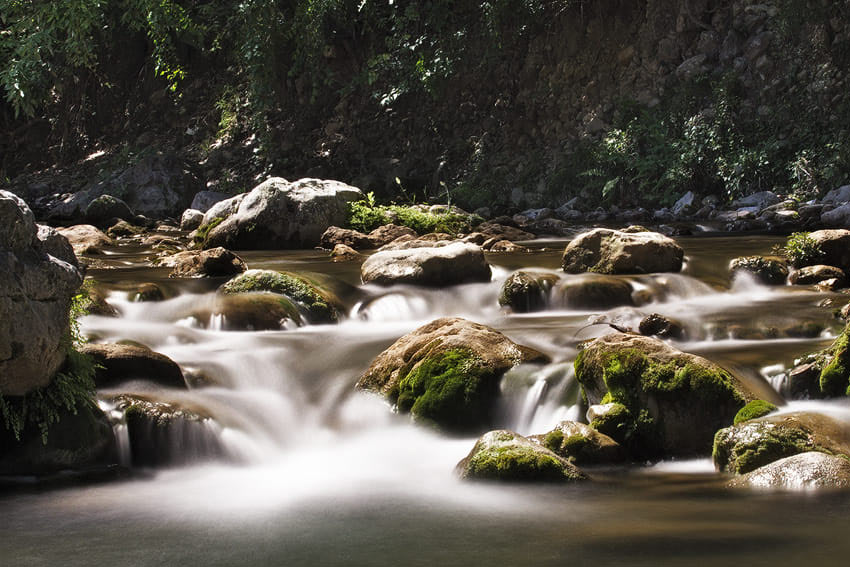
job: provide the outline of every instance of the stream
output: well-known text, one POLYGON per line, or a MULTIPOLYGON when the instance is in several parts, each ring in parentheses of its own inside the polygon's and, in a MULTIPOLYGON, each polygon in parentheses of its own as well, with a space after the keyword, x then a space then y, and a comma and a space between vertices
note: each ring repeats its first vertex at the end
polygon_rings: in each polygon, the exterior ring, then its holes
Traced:
MULTIPOLYGON (((514 269, 530 267, 557 272, 565 240, 532 241, 532 253, 488 254, 494 281, 439 289, 360 286, 358 263, 332 263, 322 250, 240 253, 250 267, 314 273, 328 279, 348 307, 348 317, 338 324, 257 332, 228 330, 226 321, 198 319, 224 279, 173 280, 165 268, 150 268, 151 248, 114 247, 88 275, 100 282, 122 317, 85 316, 82 331, 95 342, 137 341, 176 360, 188 375, 203 376, 211 385, 186 391, 165 390, 137 382, 120 389, 199 408, 214 418, 174 439, 187 464, 166 469, 142 470, 114 482, 0 492, 0 548, 4 565, 130 565, 134 566, 297 565, 705 565, 724 560, 747 565, 845 564, 850 545, 845 533, 850 511, 850 494, 838 492, 786 493, 728 489, 708 458, 620 468, 589 469, 594 481, 580 485, 554 486, 464 483, 455 478, 454 465, 472 449, 475 437, 450 438, 395 414, 383 399, 355 390, 353 386, 374 357, 404 334, 440 316, 460 316, 496 328, 516 342, 544 351, 554 361, 544 367, 518 367, 503 379, 500 426, 525 434, 546 433, 562 420, 582 418, 572 366, 579 342, 612 331, 606 322, 635 328, 644 314, 659 313, 683 322, 691 339, 672 343, 679 349, 701 355, 739 373, 758 388, 781 387, 781 375, 799 355, 826 347, 843 326, 832 311, 848 301, 845 295, 791 287, 767 288, 744 278, 729 283, 727 264, 735 256, 767 253, 782 237, 749 236, 690 236, 677 239, 687 255, 684 272, 630 278, 652 298, 650 304, 601 312, 571 310, 557 306, 534 314, 509 314, 496 303, 500 286, 514 269), (160 284, 169 297, 161 302, 131 303, 128 293, 145 281, 160 284), (793 330, 804 323, 823 330, 816 336, 802 337, 793 330)), ((789 403, 782 411, 805 409, 826 412, 850 423, 850 402, 843 400, 789 403)))

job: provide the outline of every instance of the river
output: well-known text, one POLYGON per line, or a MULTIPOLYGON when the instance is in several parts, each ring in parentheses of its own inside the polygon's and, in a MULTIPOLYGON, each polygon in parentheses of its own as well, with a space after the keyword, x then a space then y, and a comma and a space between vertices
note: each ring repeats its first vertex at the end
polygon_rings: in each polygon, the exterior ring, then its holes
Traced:
MULTIPOLYGON (((175 359, 188 373, 205 377, 212 385, 183 392, 162 390, 140 382, 121 389, 201 408, 216 419, 174 440, 188 462, 165 470, 137 470, 124 480, 50 488, 22 487, 0 493, 0 549, 5 565, 198 565, 703 565, 726 561, 750 565, 845 564, 850 540, 844 536, 850 513, 850 494, 829 492, 791 493, 730 490, 709 459, 665 462, 622 469, 589 469, 594 481, 578 486, 497 485, 459 482, 453 466, 471 450, 475 438, 449 438, 392 413, 382 400, 353 388, 373 357, 402 335, 439 316, 455 315, 493 326, 517 342, 545 351, 555 362, 543 368, 515 370, 503 380, 502 425, 524 434, 545 433, 561 419, 578 417, 577 388, 571 368, 578 342, 611 331, 602 321, 635 326, 642 313, 656 312, 684 321, 692 339, 675 346, 710 358, 765 388, 800 355, 823 347, 843 326, 831 313, 847 296, 801 288, 767 288, 746 280, 728 282, 727 262, 737 255, 766 253, 783 239, 765 235, 678 238, 687 256, 683 273, 633 278, 654 300, 638 309, 616 309, 601 313, 557 308, 531 315, 510 315, 497 306, 498 288, 511 271, 524 266, 556 271, 565 241, 535 241, 533 253, 487 255, 494 268, 493 282, 434 290, 359 286, 357 264, 331 263, 321 251, 248 252, 242 255, 250 267, 318 273, 333 280, 350 313, 342 323, 263 332, 231 331, 220 320, 192 317, 212 302, 219 280, 168 280, 167 269, 149 267, 151 250, 137 247, 115 248, 89 274, 110 291, 110 299, 123 313, 119 318, 88 316, 82 320, 84 333, 95 341, 133 340, 175 359), (170 297, 160 303, 132 303, 127 293, 142 282, 160 283, 170 297), (823 329, 817 337, 799 338, 786 331, 805 322, 823 329)), ((783 411, 802 408, 828 412, 850 423, 850 403, 845 400, 790 403, 783 411)))

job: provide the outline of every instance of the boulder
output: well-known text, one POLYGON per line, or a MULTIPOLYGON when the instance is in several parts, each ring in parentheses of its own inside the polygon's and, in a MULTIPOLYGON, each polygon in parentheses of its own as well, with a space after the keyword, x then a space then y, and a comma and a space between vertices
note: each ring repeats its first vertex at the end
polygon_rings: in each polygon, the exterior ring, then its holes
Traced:
POLYGON ((92 200, 85 209, 85 217, 87 222, 97 225, 101 224, 116 218, 127 221, 132 220, 135 215, 128 205, 124 201, 109 194, 104 194, 92 200))
POLYGON ((523 253, 531 251, 526 247, 522 246, 508 240, 504 240, 488 239, 482 246, 483 249, 489 252, 516 253, 521 252, 523 253))
POLYGON ((545 309, 548 302, 549 292, 558 280, 557 275, 550 273, 524 270, 512 273, 502 285, 498 300, 499 305, 506 307, 517 313, 524 313, 538 311, 545 309))
POLYGON ((829 489, 850 489, 850 463, 848 459, 819 452, 809 451, 778 460, 731 480, 728 485, 732 487, 742 487, 794 491, 798 490, 829 489))
POLYGON ((850 203, 846 203, 828 211, 824 211, 821 215, 821 223, 826 226, 835 227, 845 227, 850 226, 850 203))
POLYGON ((683 340, 687 338, 687 332, 683 324, 676 320, 657 313, 652 313, 641 320, 639 324, 638 330, 641 335, 648 336, 655 336, 664 339, 669 338, 677 340, 683 340))
POLYGON ((814 451, 841 456, 850 459, 850 430, 845 422, 820 414, 807 412, 796 412, 782 415, 771 415, 757 419, 749 420, 717 431, 712 454, 716 468, 721 471, 742 474, 750 472, 780 459, 805 452, 814 451))
POLYGON ((784 285, 788 274, 788 269, 787 265, 783 259, 761 256, 747 256, 735 258, 731 261, 729 267, 730 273, 733 278, 740 273, 746 273, 750 275, 759 282, 765 285, 784 285))
POLYGON ((627 281, 613 276, 584 274, 577 276, 568 276, 566 280, 560 282, 552 292, 552 301, 557 305, 572 309, 608 309, 619 306, 631 306, 635 304, 632 295, 633 290, 631 284, 627 281))
POLYGON ((249 270, 224 284, 218 289, 221 294, 228 295, 245 293, 268 292, 283 295, 300 307, 308 321, 316 324, 337 322, 341 317, 344 309, 339 300, 331 293, 323 289, 315 282, 304 276, 287 272, 280 272, 269 270, 249 270))
POLYGON ((684 251, 670 238, 656 232, 643 232, 629 233, 607 229, 598 228, 579 235, 567 245, 563 255, 563 270, 569 273, 577 273, 589 271, 610 274, 668 272, 677 272, 681 269, 684 251))
POLYGON ((72 245, 75 254, 80 255, 100 254, 103 247, 112 245, 113 241, 104 233, 92 225, 77 225, 66 228, 61 228, 57 229, 72 245))
POLYGON ((783 200, 777 195, 770 191, 761 191, 746 196, 736 200, 732 203, 732 207, 737 209, 744 208, 753 208, 758 211, 781 202, 783 200))
POLYGON ((514 432, 503 430, 497 430, 486 433, 478 439, 468 456, 458 463, 456 471, 462 480, 475 480, 511 482, 573 482, 587 480, 587 476, 565 459, 514 432))
POLYGON ((826 204, 841 205, 850 202, 850 185, 844 185, 828 192, 822 200, 822 202, 826 204))
POLYGON ((195 209, 186 209, 181 216, 180 225, 181 230, 190 231, 198 229, 201 225, 203 223, 204 213, 195 209))
POLYGON ((671 209, 671 213, 676 216, 683 216, 691 213, 696 210, 696 197, 692 191, 688 191, 674 203, 671 209))
POLYGON ((444 246, 388 251, 379 251, 368 258, 361 267, 361 278, 364 283, 374 283, 380 285, 407 284, 429 286, 443 286, 474 282, 488 282, 491 278, 491 270, 480 247, 470 244, 458 242, 444 246))
POLYGON ((183 251, 162 260, 160 265, 173 268, 168 277, 174 278, 187 277, 216 277, 231 276, 244 272, 247 268, 245 262, 238 256, 232 252, 221 247, 199 251, 183 251))
POLYGON ((819 265, 806 266, 792 272, 789 278, 790 283, 796 285, 816 285, 827 280, 836 279, 840 285, 846 284, 846 276, 844 271, 837 267, 817 264, 819 265))
POLYGON ((572 421, 562 421, 551 431, 543 435, 537 435, 530 437, 531 440, 540 444, 556 454, 572 463, 583 465, 591 465, 621 463, 627 459, 626 451, 614 440, 585 424, 572 421))
POLYGON ((417 237, 416 231, 409 227, 392 224, 387 224, 379 227, 371 231, 368 236, 372 243, 372 247, 378 248, 396 240, 400 237, 404 236, 417 237))
POLYGON ((838 229, 830 229, 828 230, 821 230, 810 233, 809 236, 819 247, 823 254, 819 259, 819 263, 837 267, 847 272, 850 268, 850 230, 838 229))
POLYGON ((303 325, 303 320, 299 307, 287 297, 276 293, 250 292, 231 295, 219 295, 211 306, 193 312, 192 316, 204 326, 213 326, 219 329, 229 331, 255 331, 278 330, 303 325))
POLYGON ((118 220, 107 229, 106 233, 109 238, 116 238, 133 236, 140 234, 145 230, 140 227, 135 226, 124 220, 118 220))
POLYGON ((342 228, 335 226, 331 226, 321 235, 320 242, 320 247, 331 250, 338 244, 342 244, 357 250, 376 248, 374 241, 368 235, 355 230, 342 228))
POLYGON ((577 378, 590 405, 613 404, 620 407, 609 408, 604 423, 593 420, 590 425, 623 445, 635 458, 654 458, 671 456, 708 454, 715 432, 722 427, 730 425, 738 411, 751 401, 759 398, 780 404, 783 400, 765 383, 758 393, 740 379, 717 365, 701 357, 682 352, 657 339, 629 334, 609 334, 585 344, 574 364, 577 378))
POLYGON ((147 282, 137 286, 136 289, 128 293, 128 300, 134 302, 156 302, 166 300, 166 295, 162 288, 156 283, 147 282))
POLYGON ((0 190, 0 395, 23 395, 34 389, 46 386, 65 360, 69 326, 69 310, 72 297, 80 287, 83 279, 68 245, 56 231, 38 228, 30 208, 16 195, 0 190))
POLYGON ((499 394, 499 384, 504 373, 518 364, 529 362, 546 362, 549 358, 534 349, 516 344, 504 335, 488 327, 459 318, 441 318, 421 327, 402 337, 372 361, 370 366, 357 382, 357 389, 369 391, 383 395, 403 413, 410 413, 418 420, 434 424, 449 431, 467 431, 479 429, 492 424, 499 394))
POLYGON ((164 387, 186 389, 186 384, 180 367, 171 359, 146 347, 137 345, 108 343, 104 344, 95 344, 89 343, 80 346, 79 351, 92 357, 100 367, 96 370, 95 381, 97 388, 112 388, 122 383, 135 380, 145 380, 164 387))
POLYGON ((229 194, 221 192, 203 190, 205 191, 198 191, 193 198, 190 205, 190 209, 196 210, 202 213, 205 213, 216 204, 231 197, 229 194))
POLYGON ((790 396, 795 399, 816 399, 846 396, 850 395, 850 325, 848 325, 830 346, 818 352, 812 353, 801 359, 796 367, 791 370, 788 375, 787 386, 790 396))
POLYGON ((218 434, 218 428, 211 417, 203 408, 179 403, 172 400, 161 400, 149 395, 121 394, 111 400, 117 410, 123 412, 129 439, 132 467, 151 467, 181 465, 197 461, 225 457, 226 453, 218 434))
POLYGON ((363 198, 360 190, 340 182, 314 179, 302 179, 291 183, 281 178, 271 178, 256 187, 241 200, 237 210, 209 229, 203 244, 204 249, 220 246, 235 250, 256 249, 276 249, 313 247, 319 244, 321 236, 329 226, 342 224, 347 220, 348 202, 363 198))
POLYGON ((479 224, 475 231, 485 234, 489 237, 494 237, 500 240, 520 241, 527 240, 531 240, 535 238, 534 234, 520 229, 513 226, 509 226, 490 221, 479 224))
POLYGON ((78 259, 70 242, 57 229, 44 225, 37 225, 37 238, 41 243, 43 251, 50 255, 75 267, 79 267, 78 259))
POLYGON ((354 249, 344 244, 336 244, 331 252, 331 257, 333 262, 343 262, 363 260, 364 256, 359 253, 354 249))

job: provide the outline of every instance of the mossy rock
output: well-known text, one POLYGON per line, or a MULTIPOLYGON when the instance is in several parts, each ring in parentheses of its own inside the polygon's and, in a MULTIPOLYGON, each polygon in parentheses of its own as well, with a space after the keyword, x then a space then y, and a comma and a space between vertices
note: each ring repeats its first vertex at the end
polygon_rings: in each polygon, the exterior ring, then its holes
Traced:
POLYGON ((510 307, 515 313, 525 313, 539 311, 546 308, 549 291, 558 280, 557 275, 543 272, 527 271, 519 271, 510 275, 502 286, 498 300, 499 305, 510 307))
POLYGON ((469 455, 457 464, 456 470, 461 479, 510 482, 556 482, 561 483, 587 480, 587 476, 568 461, 549 450, 513 432, 504 430, 489 431, 479 438, 469 455))
POLYGON ((736 425, 742 422, 763 417, 777 410, 777 406, 764 400, 752 400, 738 412, 733 420, 733 424, 736 425))
POLYGON ((181 404, 172 400, 164 401, 148 395, 121 394, 112 399, 116 409, 123 412, 127 427, 133 466, 153 467, 170 466, 223 457, 227 454, 217 434, 218 428, 213 426, 212 418, 203 408, 181 404))
POLYGON ((357 383, 357 388, 382 394, 402 412, 408 412, 418 421, 434 425, 446 431, 457 432, 480 431, 493 423, 500 381, 506 371, 523 362, 547 362, 548 358, 536 350, 516 344, 502 334, 485 326, 458 318, 442 318, 434 321, 402 337, 372 361, 371 365, 357 383))
POLYGON ((292 325, 299 326, 303 324, 301 313, 295 303, 285 296, 273 293, 241 293, 232 295, 217 296, 212 306, 194 312, 193 316, 204 324, 212 320, 212 316, 222 316, 222 329, 230 331, 258 331, 279 330, 292 325))
POLYGON ((829 347, 821 351, 810 354, 800 360, 798 364, 789 374, 789 388, 791 397, 795 399, 814 399, 850 396, 850 325, 848 325, 829 347))
POLYGON ((743 422, 733 426, 719 430, 716 434, 712 453, 715 465, 721 471, 741 474, 750 472, 777 460, 804 452, 813 451, 850 458, 850 433, 845 424, 822 414, 799 412, 790 414, 764 417, 743 422))
POLYGON ((731 487, 742 487, 762 489, 785 490, 842 489, 850 488, 850 460, 845 458, 814 451, 809 451, 778 460, 743 475, 733 478, 727 485, 731 487))
POLYGON ((318 324, 325 323, 334 323, 338 321, 341 315, 342 307, 339 301, 328 292, 322 290, 312 281, 302 276, 293 273, 268 270, 249 270, 230 280, 219 288, 220 293, 227 295, 256 292, 268 292, 284 295, 303 309, 305 317, 309 322, 318 324))
POLYGON ((563 421, 547 434, 531 436, 531 440, 539 443, 546 448, 572 463, 583 465, 607 464, 623 462, 627 457, 626 453, 620 445, 610 437, 585 424, 569 421, 563 421))
POLYGON ((616 427, 603 431, 627 449, 631 456, 637 459, 709 454, 715 431, 731 424, 737 412, 752 400, 764 398, 781 403, 781 398, 765 383, 758 393, 724 369, 701 357, 681 352, 657 339, 628 334, 610 334, 588 342, 580 352, 574 364, 577 377, 590 405, 615 403, 623 407, 617 414, 616 427))
POLYGON ((77 407, 76 413, 60 408, 58 421, 49 426, 45 444, 37 428, 25 428, 19 440, 7 429, 0 427, 0 475, 31 476, 44 476, 66 471, 81 473, 103 471, 116 467, 118 462, 118 450, 111 426, 105 414, 93 402, 77 407))
POLYGON ((761 256, 746 256, 733 259, 730 263, 730 274, 733 277, 739 273, 747 273, 751 275, 759 282, 765 285, 784 285, 789 272, 786 262, 780 258, 761 256))

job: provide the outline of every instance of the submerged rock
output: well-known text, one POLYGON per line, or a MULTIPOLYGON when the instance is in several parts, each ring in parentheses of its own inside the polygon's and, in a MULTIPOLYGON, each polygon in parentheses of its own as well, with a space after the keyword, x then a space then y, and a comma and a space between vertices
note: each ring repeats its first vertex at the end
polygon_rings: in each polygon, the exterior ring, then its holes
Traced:
POLYGON ((222 330, 235 331, 255 331, 278 330, 291 326, 300 326, 303 322, 298 306, 286 296, 275 293, 253 292, 247 292, 230 295, 221 295, 217 297, 211 307, 194 312, 193 316, 205 325, 215 318, 220 318, 219 326, 222 330))
POLYGON ((480 247, 470 244, 457 242, 446 246, 421 248, 406 250, 380 251, 369 257, 361 267, 361 278, 364 283, 374 283, 380 285, 407 284, 430 286, 443 286, 474 282, 490 282, 491 270, 480 247))
POLYGON ((546 362, 549 358, 534 349, 516 344, 504 335, 488 327, 459 318, 441 318, 421 327, 402 337, 372 361, 371 365, 355 385, 357 389, 379 393, 395 404, 401 413, 410 413, 418 420, 431 423, 449 431, 470 431, 486 427, 492 423, 501 379, 506 371, 523 362, 546 362))
POLYGON ((631 284, 627 281, 613 276, 588 274, 577 276, 569 276, 552 291, 553 302, 572 309, 608 309, 620 306, 631 306, 635 304, 632 294, 633 290, 631 284))
POLYGON ((92 357, 99 366, 94 377, 97 388, 112 388, 122 383, 134 380, 146 380, 165 387, 185 389, 186 385, 181 368, 171 359, 146 347, 136 345, 107 343, 108 344, 96 344, 88 343, 79 347, 79 351, 92 357))
POLYGON ((656 458, 662 456, 709 454, 715 431, 732 423, 736 413, 751 400, 768 397, 780 404, 782 400, 767 384, 760 396, 732 374, 704 358, 679 351, 657 339, 627 334, 609 334, 587 343, 575 361, 576 376, 583 389, 589 404, 618 404, 617 410, 606 414, 605 425, 592 421, 591 426, 610 436, 637 458, 656 458))
POLYGON ((82 283, 82 275, 66 240, 52 229, 39 229, 28 206, 14 194, 0 190, 0 395, 23 395, 36 388, 46 386, 65 361, 71 299, 82 283))
POLYGON ((657 313, 653 313, 641 319, 638 329, 641 335, 648 336, 655 336, 661 338, 669 338, 679 340, 687 339, 687 333, 683 324, 676 320, 657 313))
POLYGON ((250 270, 234 278, 221 286, 219 292, 226 295, 254 292, 269 292, 282 295, 298 305, 302 309, 309 322, 317 324, 338 322, 343 311, 340 301, 331 293, 322 289, 314 282, 303 276, 293 273, 268 270, 250 270))
MULTIPOLYGON (((322 235, 329 226, 344 224, 348 213, 348 202, 363 198, 359 189, 337 181, 306 179, 290 182, 280 178, 271 178, 256 187, 241 199, 236 210, 211 226, 213 222, 207 223, 207 214, 204 220, 207 229, 202 242, 203 248, 223 247, 234 250, 303 248, 317 246, 322 235)), ((204 225, 198 231, 206 230, 204 225)))
POLYGON ((499 305, 507 307, 517 313, 526 313, 544 310, 548 302, 549 292, 558 279, 558 275, 550 273, 524 270, 515 272, 508 277, 501 288, 498 300, 499 305))
POLYGON ((821 414, 801 412, 775 416, 769 416, 747 421, 719 430, 714 438, 713 459, 718 470, 740 474, 747 473, 783 458, 810 451, 815 451, 835 455, 843 455, 850 460, 850 429, 842 422, 821 414))
POLYGON ((581 465, 586 464, 590 465, 599 464, 621 463, 627 459, 626 451, 613 439, 585 424, 571 421, 562 421, 551 431, 545 434, 532 436, 530 439, 541 444, 545 447, 568 461, 581 465))
POLYGON ((610 274, 625 274, 663 272, 677 272, 681 270, 684 252, 671 238, 655 232, 627 232, 598 228, 579 235, 567 245, 563 255, 562 268, 569 273, 579 273, 589 271, 610 274))
POLYGON ((729 482, 728 486, 783 490, 842 489, 850 488, 850 460, 820 452, 809 451, 778 460, 735 478, 729 482))
POLYGON ((505 430, 497 430, 486 433, 478 440, 468 456, 458 463, 456 470, 462 480, 506 481, 511 482, 571 482, 587 480, 587 476, 568 461, 549 450, 513 432, 505 430))
POLYGON ((733 278, 740 273, 746 273, 751 275, 759 282, 765 285, 784 285, 788 274, 788 268, 784 260, 778 258, 774 258, 762 256, 746 256, 733 259, 730 263, 730 273, 733 278))
POLYGON ((356 261, 364 259, 364 256, 359 253, 354 249, 344 244, 336 244, 331 252, 331 257, 333 262, 341 262, 356 261))

